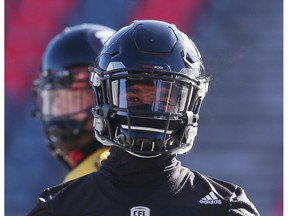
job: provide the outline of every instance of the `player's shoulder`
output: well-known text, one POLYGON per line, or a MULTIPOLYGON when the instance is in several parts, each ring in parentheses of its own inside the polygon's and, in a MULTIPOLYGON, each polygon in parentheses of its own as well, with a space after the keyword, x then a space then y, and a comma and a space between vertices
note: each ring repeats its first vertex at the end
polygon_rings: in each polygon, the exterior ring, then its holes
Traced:
POLYGON ((109 149, 107 147, 103 147, 98 149, 86 158, 79 164, 67 174, 64 180, 64 182, 67 182, 80 177, 99 170, 101 166, 102 161, 104 160, 108 157, 109 153, 109 149))
POLYGON ((214 194, 218 197, 219 197, 224 201, 231 202, 231 200, 236 199, 240 199, 244 198, 248 200, 245 193, 243 188, 237 184, 226 181, 219 178, 212 177, 204 174, 202 174, 196 171, 192 171, 193 175, 191 175, 190 180, 190 187, 192 187, 194 192, 200 196, 204 197, 209 194, 209 193, 214 194))
POLYGON ((53 200, 59 199, 63 199, 63 197, 70 197, 72 193, 73 194, 77 193, 78 194, 86 188, 92 188, 89 186, 92 186, 94 181, 93 173, 86 175, 70 181, 56 185, 52 187, 47 188, 43 191, 39 197, 39 200, 43 202, 49 202, 53 200))
POLYGON ((238 185, 221 179, 202 174, 196 171, 192 171, 193 173, 193 184, 201 188, 218 189, 216 190, 223 191, 223 193, 231 194, 232 193, 239 187, 238 185))
POLYGON ((102 194, 98 192, 101 191, 95 182, 95 173, 91 173, 82 177, 45 189, 39 196, 39 201, 28 216, 52 215, 82 215, 80 210, 86 209, 87 206, 92 206, 91 201, 98 201, 102 199, 102 194))
POLYGON ((217 204, 221 205, 226 204, 226 205, 231 213, 233 212, 236 215, 259 215, 256 208, 246 195, 244 189, 236 184, 229 182, 194 171, 192 171, 193 175, 192 180, 193 178, 193 187, 198 189, 195 191, 198 196, 198 204, 203 206, 208 205, 217 205, 217 204))

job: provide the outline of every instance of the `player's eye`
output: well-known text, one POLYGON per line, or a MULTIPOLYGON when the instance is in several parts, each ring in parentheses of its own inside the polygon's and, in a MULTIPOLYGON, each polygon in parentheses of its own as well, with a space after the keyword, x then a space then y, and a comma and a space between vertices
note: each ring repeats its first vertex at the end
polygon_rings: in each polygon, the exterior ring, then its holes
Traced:
POLYGON ((132 102, 138 102, 141 100, 137 97, 129 97, 128 96, 127 101, 132 102))

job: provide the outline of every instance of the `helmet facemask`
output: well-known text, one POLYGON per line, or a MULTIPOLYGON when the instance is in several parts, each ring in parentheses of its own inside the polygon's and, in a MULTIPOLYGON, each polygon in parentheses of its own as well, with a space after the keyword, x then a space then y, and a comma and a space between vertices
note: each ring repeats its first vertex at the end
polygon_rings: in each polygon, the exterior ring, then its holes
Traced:
POLYGON ((43 74, 35 84, 35 115, 42 121, 46 136, 50 144, 65 151, 71 151, 80 148, 85 143, 90 142, 93 138, 93 134, 91 129, 92 123, 91 108, 94 102, 91 86, 89 85, 87 67, 73 67, 72 69, 64 71, 51 71, 43 74))
POLYGON ((155 157, 167 153, 183 153, 191 149, 195 137, 197 133, 197 124, 199 108, 202 98, 197 92, 204 91, 200 89, 208 86, 208 80, 205 78, 195 79, 191 78, 194 72, 192 68, 189 69, 185 68, 179 72, 172 72, 167 70, 143 69, 136 70, 122 69, 116 69, 99 74, 95 68, 91 70, 91 83, 94 84, 95 93, 99 99, 99 103, 94 109, 94 126, 96 138, 105 144, 109 145, 113 144, 118 146, 137 156, 146 158, 155 157), (198 108, 194 108, 194 114, 192 110, 195 104, 198 108))

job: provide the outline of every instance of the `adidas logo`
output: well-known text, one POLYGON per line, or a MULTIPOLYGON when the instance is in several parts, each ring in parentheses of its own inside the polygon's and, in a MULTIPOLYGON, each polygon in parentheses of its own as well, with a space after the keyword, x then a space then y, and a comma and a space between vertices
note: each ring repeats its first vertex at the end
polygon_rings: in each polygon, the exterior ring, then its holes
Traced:
POLYGON ((200 198, 199 203, 204 204, 220 204, 222 203, 220 199, 218 199, 213 191, 210 192, 210 193, 201 199, 200 198))

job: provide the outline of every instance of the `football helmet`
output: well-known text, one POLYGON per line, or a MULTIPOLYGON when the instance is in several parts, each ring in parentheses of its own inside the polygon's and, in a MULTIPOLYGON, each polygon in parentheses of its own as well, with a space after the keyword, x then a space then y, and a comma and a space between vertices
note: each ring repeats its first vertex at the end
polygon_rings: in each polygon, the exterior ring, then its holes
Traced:
POLYGON ((93 86, 96 104, 92 111, 94 116, 94 129, 96 138, 105 145, 115 145, 138 157, 150 158, 169 153, 181 154, 191 149, 197 130, 200 106, 208 90, 208 84, 212 77, 204 75, 204 68, 201 56, 195 44, 182 32, 174 25, 162 21, 152 20, 138 20, 121 29, 108 39, 98 56, 94 66, 90 68, 90 81, 93 86))
POLYGON ((97 55, 104 43, 115 31, 105 26, 94 24, 81 24, 74 26, 65 28, 62 32, 54 37, 47 46, 43 56, 39 78, 34 81, 34 100, 35 104, 33 113, 35 117, 41 120, 49 145, 53 151, 70 151, 80 149, 85 145, 95 139, 92 126, 93 118, 91 112, 94 102, 93 91, 89 82, 89 78, 88 67, 94 62, 97 55))

